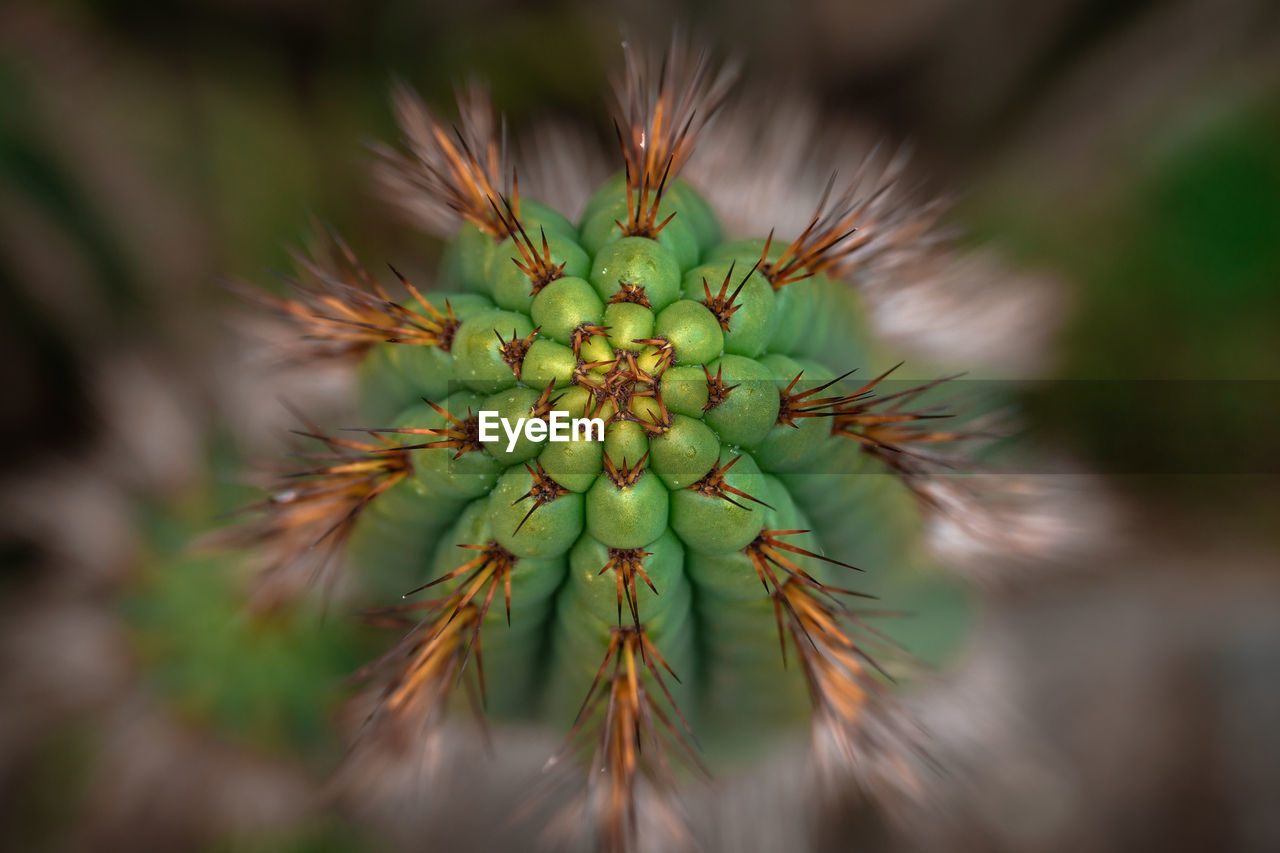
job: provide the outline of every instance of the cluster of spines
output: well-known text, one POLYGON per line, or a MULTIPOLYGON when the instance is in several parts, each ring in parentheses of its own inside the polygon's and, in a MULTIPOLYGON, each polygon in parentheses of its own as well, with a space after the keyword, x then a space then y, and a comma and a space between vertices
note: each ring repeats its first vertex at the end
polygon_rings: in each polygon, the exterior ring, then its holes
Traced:
POLYGON ((744 287, 763 262, 759 261, 744 275, 732 293, 728 293, 737 261, 733 261, 730 265, 720 285, 718 292, 713 295, 705 276, 702 281, 705 296, 703 303, 716 318, 722 330, 726 332, 730 330, 732 317, 741 306, 737 302, 738 297, 744 287))
MULTIPOLYGON (((504 196, 504 177, 509 174, 505 127, 500 128, 487 93, 481 86, 472 86, 457 95, 461 121, 451 129, 428 110, 407 86, 398 86, 394 99, 410 156, 384 150, 382 154, 389 167, 383 174, 397 185, 396 196, 408 199, 422 199, 441 208, 432 224, 448 220, 451 214, 471 223, 496 240, 509 236, 508 227, 497 201, 504 196)), ((509 200, 513 218, 519 215, 519 197, 513 185, 509 200)))
POLYGON ((413 301, 412 305, 392 298, 339 235, 325 232, 313 254, 293 253, 301 276, 285 278, 295 298, 285 298, 253 288, 230 285, 238 295, 288 321, 307 347, 306 358, 359 357, 375 344, 386 342, 437 347, 448 353, 459 322, 447 302, 443 313, 425 299, 412 283, 392 267, 392 271, 413 301))
POLYGON ((680 749, 687 765, 705 772, 695 750, 693 731, 678 706, 664 676, 680 680, 638 622, 633 625, 619 624, 610 631, 607 648, 568 737, 568 749, 587 736, 591 722, 597 723, 588 776, 588 799, 594 806, 601 829, 601 848, 619 851, 629 849, 639 827, 635 793, 641 775, 660 790, 669 784, 673 772, 666 755, 668 743, 680 749))
MULTIPOLYGON (((661 674, 676 677, 644 630, 637 598, 639 581, 658 593, 643 564, 652 554, 639 549, 612 549, 599 573, 615 573, 618 614, 599 670, 573 728, 575 738, 591 724, 600 726, 593 761, 608 788, 601 824, 610 847, 625 848, 635 826, 633 791, 637 772, 669 779, 661 741, 675 739, 688 748, 688 728, 661 674), (656 684, 669 712, 644 683, 656 684)), ((393 653, 408 660, 385 691, 384 709, 399 714, 437 712, 474 657, 483 701, 480 637, 485 617, 500 586, 510 622, 512 571, 520 559, 494 541, 461 545, 480 554, 414 591, 456 582, 454 590, 441 598, 378 612, 377 619, 411 627, 393 653)), ((773 604, 784 658, 789 639, 799 655, 815 708, 850 725, 873 685, 866 672, 871 662, 845 626, 853 616, 837 596, 859 594, 823 583, 796 562, 798 557, 854 568, 783 539, 809 531, 765 529, 743 549, 773 604)), ((691 63, 678 47, 659 69, 656 82, 629 54, 620 140, 624 158, 628 219, 617 223, 624 235, 655 238, 675 213, 658 220, 665 189, 688 157, 700 126, 723 96, 724 77, 713 78, 704 56, 691 63)), ((535 295, 564 273, 564 263, 555 264, 545 230, 533 238, 522 223, 514 169, 507 194, 497 184, 506 171, 504 147, 475 99, 464 108, 464 127, 451 135, 425 110, 410 110, 414 120, 427 123, 412 137, 435 144, 413 146, 419 186, 494 240, 511 238, 521 256, 513 260, 535 295)), ((450 307, 438 312, 403 276, 396 274, 418 308, 396 303, 340 241, 336 243, 348 273, 339 279, 319 264, 308 267, 325 287, 300 290, 297 299, 272 299, 269 305, 301 326, 306 337, 355 352, 381 341, 449 349, 458 324, 450 307)), ((394 428, 372 431, 378 444, 333 439, 312 431, 339 459, 303 473, 317 482, 317 495, 334 494, 340 512, 325 497, 278 499, 262 506, 269 524, 312 530, 313 515, 286 509, 292 503, 326 507, 324 538, 340 540, 368 502, 411 473, 410 450, 450 450, 456 458, 482 449, 475 416, 460 418, 427 401, 448 422, 443 428, 394 428), (383 433, 428 437, 430 441, 392 446, 383 433)), ((905 405, 934 383, 883 397, 873 392, 886 373, 851 393, 816 396, 849 377, 848 373, 812 388, 796 391, 802 372, 780 390, 777 425, 796 428, 802 418, 829 417, 832 434, 848 437, 894 466, 912 444, 952 441, 960 433, 924 430, 920 424, 944 413, 906 410, 905 405)), ((652 352, 646 364, 630 349, 613 349, 612 358, 584 359, 589 341, 609 336, 610 327, 584 323, 573 331, 572 350, 577 363, 570 384, 590 391, 582 414, 639 423, 649 435, 661 435, 672 421, 661 394, 663 372, 676 361, 670 341, 656 336, 633 341, 652 352)), ((860 246, 856 225, 875 199, 857 200, 848 192, 829 206, 830 186, 807 228, 777 256, 771 259, 772 233, 759 259, 735 286, 732 263, 717 291, 704 279, 704 305, 728 332, 744 284, 759 271, 775 291, 819 273, 838 270, 860 246)), ((742 457, 715 463, 690 489, 746 509, 770 504, 728 483, 724 476, 742 457)), ((525 465, 533 484, 516 502, 530 505, 517 530, 538 511, 569 492, 537 463, 525 465)), ((604 471, 618 489, 634 485, 645 472, 646 458, 614 460, 605 454, 604 471)), ((525 336, 498 337, 501 356, 518 381, 537 329, 525 336)), ((704 367, 708 412, 726 402, 737 387, 704 367)), ((610 303, 650 304, 642 286, 621 282, 610 303)), ((550 381, 530 414, 543 418, 559 400, 550 381)))
MULTIPOLYGON (((631 421, 640 424, 649 434, 661 434, 670 426, 670 415, 661 397, 660 380, 669 360, 659 354, 648 371, 640 366, 635 350, 618 349, 613 351, 612 358, 584 361, 580 357, 572 375, 571 384, 587 390, 589 396, 582 412, 585 417, 600 417, 608 425, 618 422, 631 421), (652 400, 652 408, 642 405, 643 400, 652 400)), ((642 344, 654 342, 637 340, 642 344)), ((609 327, 601 327, 606 333, 609 327)))
POLYGON ((667 187, 691 156, 699 131, 711 118, 729 91, 735 74, 727 68, 717 72, 707 53, 694 54, 688 44, 677 39, 660 58, 644 57, 628 50, 628 61, 622 81, 615 88, 622 114, 615 128, 623 157, 628 219, 617 223, 624 235, 655 238, 675 215, 674 211, 659 221, 659 210, 667 187))
POLYGON ((268 607, 277 595, 289 595, 325 576, 336 553, 348 539, 361 512, 380 496, 413 474, 409 450, 370 432, 372 442, 331 436, 303 418, 306 429, 293 430, 295 435, 318 443, 323 449, 295 453, 307 462, 307 467, 281 476, 266 499, 245 508, 242 512, 252 516, 250 523, 231 530, 228 545, 263 548, 266 558, 259 589, 267 591, 268 607), (278 593, 272 589, 279 580, 284 590, 278 593), (305 577, 296 578, 300 568, 305 577))

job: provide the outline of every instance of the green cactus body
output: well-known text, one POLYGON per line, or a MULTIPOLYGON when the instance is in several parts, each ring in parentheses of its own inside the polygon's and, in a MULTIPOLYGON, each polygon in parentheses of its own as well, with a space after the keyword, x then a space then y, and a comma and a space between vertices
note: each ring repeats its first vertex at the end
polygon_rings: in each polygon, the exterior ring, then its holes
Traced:
POLYGON ((350 317, 334 319, 328 302, 308 332, 360 340, 359 399, 376 442, 320 438, 331 452, 311 473, 321 484, 280 509, 344 545, 347 561, 371 595, 407 595, 395 611, 409 629, 383 697, 384 718, 430 717, 453 703, 460 674, 481 674, 485 714, 578 732, 598 732, 591 762, 610 786, 612 811, 600 815, 606 846, 620 847, 634 829, 635 769, 673 742, 698 743, 713 766, 757 755, 806 723, 851 730, 899 661, 883 636, 934 662, 959 645, 967 613, 962 592, 923 567, 921 506, 908 478, 913 445, 952 438, 923 428, 928 415, 908 405, 927 387, 882 395, 889 359, 875 340, 855 291, 839 277, 846 239, 865 208, 847 198, 819 208, 810 228, 789 244, 768 239, 727 241, 708 201, 676 175, 693 145, 698 105, 714 99, 704 65, 679 73, 675 59, 656 87, 635 89, 621 137, 626 169, 596 190, 576 226, 543 204, 493 189, 502 183, 495 140, 435 133, 415 177, 465 220, 445 253, 438 289, 396 303, 362 270, 350 277, 372 293, 342 292, 350 317), (919 607, 918 615, 865 630, 856 597, 873 592, 891 609, 919 607), (327 530, 306 509, 337 495, 327 530), (574 418, 580 431, 558 434, 574 418))
MULTIPOLYGON (((465 231, 450 259, 488 253, 465 293, 430 293, 433 306, 451 306, 458 321, 448 348, 375 344, 360 375, 368 417, 379 417, 398 404, 394 427, 427 431, 443 443, 414 451, 414 473, 378 500, 408 509, 362 514, 348 553, 355 566, 394 566, 404 589, 449 574, 475 555, 457 546, 497 546, 513 557, 510 628, 503 607, 489 607, 481 631, 489 715, 501 718, 535 718, 566 728, 585 696, 614 628, 639 623, 680 678, 681 705, 708 751, 743 751, 748 733, 759 744, 807 717, 808 701, 802 674, 783 670, 771 594, 747 553, 765 531, 814 531, 778 537, 808 554, 788 551, 815 579, 841 588, 857 582, 852 570, 820 560, 829 550, 844 562, 902 569, 921 539, 919 509, 912 495, 887 468, 831 426, 837 406, 825 405, 787 424, 779 409, 805 407, 805 393, 833 381, 854 353, 873 352, 869 332, 849 286, 820 275, 804 280, 806 300, 790 300, 756 268, 763 242, 718 243, 719 228, 706 203, 689 185, 676 181, 662 210, 692 223, 680 255, 661 240, 612 232, 581 238, 600 211, 625 212, 626 188, 619 177, 607 182, 587 204, 582 232, 558 223, 544 267, 565 269, 540 286, 521 268, 526 258, 511 238, 483 243, 465 231), (604 439, 560 441, 478 437, 480 411, 493 411, 506 420, 597 417, 607 422, 604 439), (646 576, 631 587, 618 565, 629 561, 646 576), (426 355, 401 356, 405 349, 427 349, 426 355)), ((541 238, 531 236, 524 252, 538 256, 541 238)), ((834 384, 816 396, 844 397, 834 384)), ((466 583, 460 575, 440 590, 458 589, 466 583)))

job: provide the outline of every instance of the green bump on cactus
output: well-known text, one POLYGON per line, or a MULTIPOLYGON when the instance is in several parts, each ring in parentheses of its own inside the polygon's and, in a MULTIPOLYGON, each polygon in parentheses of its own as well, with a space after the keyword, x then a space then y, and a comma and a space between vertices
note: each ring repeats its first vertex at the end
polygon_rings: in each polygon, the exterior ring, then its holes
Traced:
POLYGON ((714 431, 701 421, 683 414, 674 414, 669 429, 649 440, 653 468, 670 490, 675 491, 690 487, 705 476, 715 464, 720 448, 719 440, 714 431))
POLYGON ((724 350, 724 335, 714 314, 703 304, 689 300, 679 300, 666 308, 656 317, 654 335, 669 341, 674 351, 676 362, 682 364, 703 364, 717 357, 724 350))
POLYGON ((452 347, 454 373, 458 380, 473 391, 489 393, 514 385, 517 378, 503 354, 504 336, 512 340, 521 340, 534 330, 530 318, 520 313, 495 309, 482 312, 462 322, 455 334, 452 347))
POLYGON ((673 528, 690 549, 708 553, 720 553, 742 550, 753 540, 764 526, 764 516, 759 507, 767 506, 762 499, 754 496, 763 494, 763 476, 749 454, 722 452, 712 469, 696 483, 673 493, 671 519, 673 528))
POLYGON ((724 349, 728 353, 750 357, 757 356, 766 350, 771 324, 776 323, 775 294, 768 281, 758 270, 759 254, 753 259, 712 261, 685 273, 683 290, 686 299, 702 302, 718 319, 724 336, 724 349))
POLYGON ((510 467, 501 477, 489 497, 488 517, 496 539, 516 556, 537 558, 554 557, 564 554, 575 541, 583 526, 583 497, 565 489, 536 467, 510 467))
POLYGON ((598 325, 603 318, 604 304, 592 285, 582 278, 566 276, 551 282, 533 298, 531 309, 533 322, 546 337, 562 344, 572 346, 575 332, 583 326, 598 325))
MULTIPOLYGON (((494 300, 501 308, 528 313, 535 295, 531 282, 530 265, 521 261, 531 256, 538 261, 537 267, 545 266, 554 269, 557 277, 575 277, 585 275, 588 269, 589 257, 577 243, 575 237, 557 234, 551 236, 543 235, 547 240, 545 257, 535 255, 542 248, 532 249, 519 246, 511 237, 496 248, 494 258, 500 260, 491 278, 491 283, 494 300), (521 253, 520 248, 525 248, 525 254, 521 253), (500 262, 504 257, 508 263, 500 262)), ((536 271, 533 276, 535 280, 540 273, 536 271)))
MULTIPOLYGON (((307 472, 325 502, 307 497, 304 513, 267 515, 288 533, 336 524, 348 562, 357 574, 390 565, 403 574, 403 588, 436 578, 445 597, 409 605, 424 612, 406 640, 407 664, 386 686, 384 717, 432 719, 456 684, 483 637, 485 678, 501 693, 498 715, 524 718, 595 735, 595 764, 617 808, 597 816, 610 847, 631 837, 637 767, 665 779, 660 750, 691 743, 682 720, 698 722, 699 736, 715 753, 719 734, 750 731, 760 740, 795 723, 795 709, 814 699, 814 724, 853 738, 864 706, 887 690, 863 646, 874 647, 851 604, 852 562, 890 577, 920 544, 923 508, 911 489, 925 474, 923 449, 962 435, 927 428, 936 411, 911 407, 921 389, 883 394, 886 373, 859 385, 848 374, 883 365, 842 363, 844 354, 876 352, 855 293, 838 278, 866 241, 849 239, 868 206, 851 192, 834 201, 824 197, 808 228, 790 243, 768 237, 728 242, 704 196, 677 177, 725 85, 707 62, 676 49, 660 74, 631 55, 619 133, 625 167, 589 199, 578 229, 552 209, 519 195, 491 131, 499 122, 464 112, 459 147, 440 126, 419 140, 425 171, 412 179, 465 221, 446 252, 440 281, 454 292, 411 295, 402 308, 365 275, 370 297, 345 294, 346 325, 326 325, 315 311, 305 329, 340 341, 364 360, 358 376, 370 418, 387 414, 380 444, 343 445, 344 463, 307 472), (598 419, 603 434, 555 435, 569 418, 598 419), (802 664, 786 675, 778 660, 778 641, 802 664), (509 597, 510 627, 489 608, 497 595, 509 597), (489 416, 506 424, 491 435, 483 430, 489 416), (439 547, 419 542, 426 529, 439 547)), ((311 303, 299 302, 281 313, 307 318, 311 303)))
POLYGON ((492 488, 503 468, 499 460, 490 455, 479 452, 465 452, 470 448, 465 444, 469 411, 478 410, 483 402, 482 398, 467 392, 460 392, 447 398, 440 407, 427 403, 410 405, 397 419, 395 429, 414 430, 417 435, 444 436, 433 440, 440 446, 451 446, 443 442, 460 441, 465 443, 457 445, 462 454, 440 453, 419 454, 414 464, 413 478, 430 492, 445 499, 470 499, 486 493, 492 488), (464 430, 458 437, 450 439, 450 428, 464 430))
POLYGON ((625 461, 616 466, 606 452, 605 459, 605 471, 586 494, 586 510, 587 528, 592 535, 613 548, 639 548, 650 543, 666 529, 669 503, 667 490, 656 476, 645 467, 647 454, 630 467, 625 461))
POLYGON ((758 361, 741 356, 726 355, 708 365, 708 372, 715 371, 713 396, 721 397, 707 410, 706 421, 727 443, 750 447, 762 440, 777 422, 780 402, 771 371, 758 361))
POLYGON ((680 296, 681 268, 675 255, 659 243, 645 237, 624 237, 603 247, 594 257, 589 278, 602 298, 609 299, 626 285, 644 288, 649 307, 659 311, 680 296))
POLYGON ((637 350, 641 348, 637 342, 651 338, 654 330, 654 316, 652 310, 646 305, 633 302, 620 302, 607 305, 605 312, 605 325, 609 330, 608 343, 614 350, 637 350))

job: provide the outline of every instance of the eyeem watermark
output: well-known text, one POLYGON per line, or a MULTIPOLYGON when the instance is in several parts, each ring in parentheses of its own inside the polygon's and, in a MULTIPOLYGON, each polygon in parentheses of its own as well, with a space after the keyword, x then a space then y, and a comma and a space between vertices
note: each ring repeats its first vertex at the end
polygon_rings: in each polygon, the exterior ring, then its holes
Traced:
POLYGON ((570 418, 566 412, 555 410, 549 413, 548 419, 534 418, 518 418, 513 424, 511 420, 500 416, 499 411, 481 410, 478 414, 479 438, 481 442, 499 441, 498 429, 499 425, 508 440, 507 452, 512 452, 522 433, 529 440, 535 442, 546 440, 556 442, 604 440, 605 424, 602 418, 570 418))

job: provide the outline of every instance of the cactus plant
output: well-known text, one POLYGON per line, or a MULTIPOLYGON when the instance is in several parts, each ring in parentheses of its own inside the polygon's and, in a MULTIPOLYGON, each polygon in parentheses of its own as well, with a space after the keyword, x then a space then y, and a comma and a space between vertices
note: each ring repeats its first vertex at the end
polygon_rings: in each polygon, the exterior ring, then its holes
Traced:
POLYGON ((430 726, 463 696, 488 718, 536 721, 568 732, 565 754, 591 768, 589 792, 603 847, 625 849, 640 830, 637 789, 673 790, 685 768, 723 763, 809 721, 853 760, 865 708, 885 692, 898 653, 858 606, 868 578, 905 577, 921 535, 921 505, 911 486, 927 445, 956 439, 918 399, 931 385, 884 391, 892 367, 847 277, 910 239, 923 221, 908 211, 883 212, 885 180, 867 192, 861 175, 843 191, 832 184, 802 234, 727 240, 710 205, 680 174, 731 82, 705 57, 677 42, 660 63, 628 51, 617 125, 623 170, 598 188, 576 222, 521 192, 488 104, 474 93, 463 100, 460 125, 452 130, 406 93, 400 94, 410 151, 388 158, 408 193, 456 220, 436 287, 423 288, 396 273, 405 295, 392 295, 339 238, 332 238, 333 265, 317 259, 292 298, 260 297, 297 326, 317 356, 356 359, 363 432, 303 429, 319 446, 307 468, 263 503, 255 531, 270 547, 268 582, 337 551, 365 588, 405 599, 374 614, 375 622, 404 627, 403 638, 369 672, 383 684, 374 726, 430 726), (560 418, 596 419, 603 433, 569 429, 560 418))

